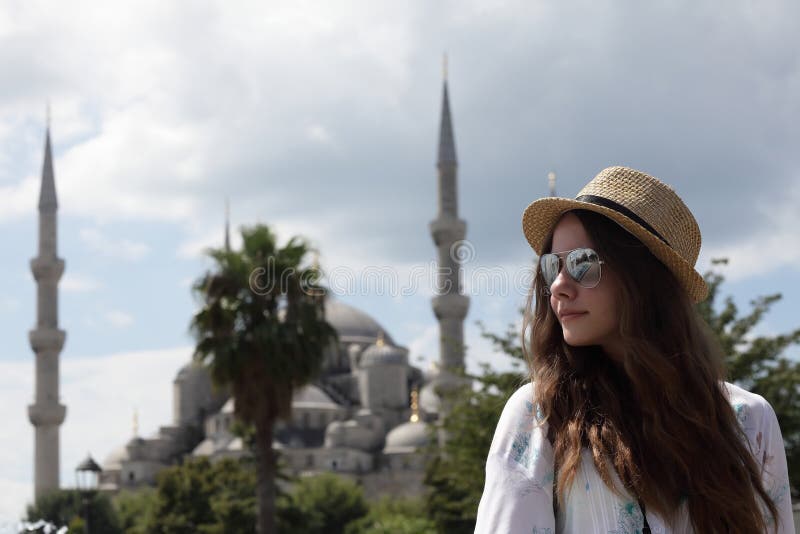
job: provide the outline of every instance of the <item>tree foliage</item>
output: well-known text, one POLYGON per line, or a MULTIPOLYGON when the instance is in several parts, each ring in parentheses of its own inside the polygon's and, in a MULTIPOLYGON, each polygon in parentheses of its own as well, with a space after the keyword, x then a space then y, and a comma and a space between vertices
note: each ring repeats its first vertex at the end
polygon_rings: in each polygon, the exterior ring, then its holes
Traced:
MULTIPOLYGON (((773 305, 783 299, 780 293, 757 297, 750 302, 751 309, 742 316, 732 297, 727 297, 718 305, 719 291, 725 277, 719 272, 710 270, 704 275, 709 287, 709 298, 698 305, 698 310, 718 339, 726 356, 728 380, 752 392, 763 396, 772 406, 777 416, 785 443, 792 495, 797 496, 800 488, 800 362, 785 356, 786 348, 800 343, 800 327, 788 333, 776 335, 755 335, 754 331, 773 305)), ((726 265, 727 259, 712 260, 713 265, 726 265)))
POLYGON ((154 534, 214 534, 255 532, 255 475, 252 460, 222 459, 213 463, 205 457, 188 461, 181 465, 168 468, 159 473, 156 493, 149 517, 142 531, 154 534))
POLYGON ((255 431, 253 443, 257 475, 257 531, 264 534, 275 531, 275 456, 272 447, 274 425, 277 419, 289 419, 293 391, 315 379, 321 370, 325 351, 335 343, 336 331, 324 319, 324 290, 317 284, 320 274, 317 266, 305 267, 303 262, 311 249, 303 239, 294 237, 280 248, 272 231, 262 224, 241 229, 242 250, 210 249, 208 253, 215 267, 193 285, 201 307, 192 318, 190 328, 196 340, 195 358, 207 367, 216 386, 230 387, 234 400, 235 416, 245 424, 252 424, 255 431))
POLYGON ((80 532, 84 527, 86 514, 89 513, 91 531, 112 534, 122 533, 117 515, 108 496, 97 491, 90 493, 85 501, 80 492, 74 489, 66 489, 52 492, 39 498, 34 504, 28 506, 26 515, 27 521, 32 522, 43 520, 59 527, 64 526, 71 527, 69 532, 80 532))
POLYGON ((428 489, 426 500, 426 515, 436 526, 439 533, 446 534, 470 533, 474 531, 477 508, 483 489, 486 456, 503 407, 512 393, 528 380, 524 370, 524 359, 518 339, 520 334, 512 324, 502 336, 488 332, 482 323, 478 322, 482 337, 490 340, 498 351, 510 358, 511 371, 497 372, 488 363, 481 364, 481 375, 464 375, 474 381, 473 389, 465 388, 446 393, 451 412, 442 424, 449 437, 440 449, 435 439, 430 440, 424 482, 428 489))
POLYGON ((291 490, 280 499, 278 507, 279 512, 278 519, 281 532, 311 534, 343 534, 348 523, 363 517, 368 513, 368 506, 361 487, 351 480, 332 473, 325 473, 313 476, 301 478, 294 483, 291 490))
POLYGON ((367 515, 349 523, 345 529, 344 534, 437 534, 435 524, 425 516, 426 512, 424 500, 417 498, 397 498, 385 496, 370 504, 367 515))
POLYGON ((154 488, 146 487, 133 490, 122 490, 112 498, 112 503, 116 511, 121 529, 124 534, 148 534, 147 527, 153 523, 153 514, 157 497, 157 493, 154 488))

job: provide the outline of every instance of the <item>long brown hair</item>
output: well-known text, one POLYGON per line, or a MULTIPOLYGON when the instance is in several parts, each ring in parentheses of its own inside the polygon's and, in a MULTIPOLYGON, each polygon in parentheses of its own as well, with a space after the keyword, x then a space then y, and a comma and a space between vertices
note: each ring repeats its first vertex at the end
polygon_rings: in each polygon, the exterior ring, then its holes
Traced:
MULTIPOLYGON (((587 447, 604 483, 618 494, 609 471, 613 468, 626 488, 643 501, 646 507, 672 523, 684 500, 695 531, 705 533, 727 532, 742 533, 767 532, 766 510, 778 521, 777 509, 764 488, 745 435, 724 392, 725 367, 720 347, 695 309, 693 303, 672 273, 637 239, 609 219, 593 212, 574 210, 604 263, 603 268, 612 270, 620 281, 619 328, 626 349, 618 362, 606 356, 599 346, 571 347, 564 341, 562 329, 550 305, 547 289, 538 269, 528 300, 523 326, 523 347, 530 366, 535 398, 549 424, 549 436, 554 446, 557 469, 554 497, 563 500, 576 475, 582 447, 587 447)), ((547 253, 552 245, 552 231, 543 251, 547 253)))

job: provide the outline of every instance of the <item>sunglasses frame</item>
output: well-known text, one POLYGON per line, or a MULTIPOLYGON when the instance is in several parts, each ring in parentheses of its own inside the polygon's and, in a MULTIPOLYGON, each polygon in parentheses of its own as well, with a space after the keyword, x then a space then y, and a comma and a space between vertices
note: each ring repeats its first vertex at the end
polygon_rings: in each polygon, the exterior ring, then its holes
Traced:
POLYGON ((591 251, 598 259, 597 263, 599 271, 597 282, 590 286, 584 285, 581 281, 576 279, 566 268, 566 271, 570 278, 582 288, 591 289, 598 286, 602 278, 602 266, 605 262, 599 259, 599 255, 594 249, 587 247, 579 247, 574 249, 566 251, 554 253, 547 253, 540 256, 537 265, 540 273, 545 284, 544 291, 546 295, 552 295, 551 288, 557 277, 566 266, 566 256, 576 251, 583 250, 591 251), (554 256, 558 258, 558 269, 556 276, 550 284, 548 284, 542 272, 541 264, 542 258, 547 256, 554 256))

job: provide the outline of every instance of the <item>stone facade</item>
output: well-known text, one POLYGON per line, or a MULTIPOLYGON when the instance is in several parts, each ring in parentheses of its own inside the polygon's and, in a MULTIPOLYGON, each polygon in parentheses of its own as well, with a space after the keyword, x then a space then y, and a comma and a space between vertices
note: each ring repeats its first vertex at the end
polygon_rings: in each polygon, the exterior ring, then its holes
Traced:
MULTIPOLYGON (((295 392, 291 420, 276 424, 274 445, 292 473, 300 476, 330 470, 356 478, 367 488, 404 495, 421 490, 423 462, 418 452, 427 442, 429 421, 434 421, 437 415, 412 406, 410 391, 422 388, 435 374, 424 375, 419 369, 408 365, 407 349, 394 345, 392 339, 374 319, 333 298, 326 304, 326 319, 338 331, 340 343, 336 350, 327 354, 321 379, 295 392)), ((224 392, 215 392, 205 369, 189 362, 178 373, 174 381, 173 425, 161 427, 155 435, 145 438, 136 436, 105 459, 100 477, 101 488, 109 491, 154 484, 157 473, 165 467, 179 463, 187 456, 206 456, 211 458, 238 457, 249 453, 231 430, 234 420, 234 400, 224 392)))

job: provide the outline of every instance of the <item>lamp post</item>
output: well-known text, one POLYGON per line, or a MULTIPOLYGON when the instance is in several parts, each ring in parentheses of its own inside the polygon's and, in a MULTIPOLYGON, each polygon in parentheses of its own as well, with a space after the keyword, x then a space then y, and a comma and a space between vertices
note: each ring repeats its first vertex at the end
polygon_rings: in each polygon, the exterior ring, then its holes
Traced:
POLYGON ((98 465, 87 452, 87 458, 76 467, 76 486, 82 499, 84 507, 85 523, 85 533, 90 534, 90 503, 94 494, 98 488, 98 476, 102 469, 98 465))

